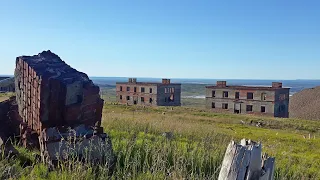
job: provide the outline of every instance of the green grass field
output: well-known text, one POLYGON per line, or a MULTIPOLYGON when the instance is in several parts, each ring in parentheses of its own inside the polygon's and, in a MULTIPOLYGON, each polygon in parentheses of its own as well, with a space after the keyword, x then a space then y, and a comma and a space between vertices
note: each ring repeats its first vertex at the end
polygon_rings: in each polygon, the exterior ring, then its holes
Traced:
MULTIPOLYGON (((314 121, 291 119, 281 119, 246 115, 220 114, 209 112, 201 108, 187 107, 174 107, 173 109, 164 107, 147 107, 116 105, 109 104, 114 100, 108 99, 104 107, 103 118, 103 126, 112 139, 113 148, 117 157, 116 167, 111 179, 217 179, 221 163, 228 143, 232 140, 238 141, 243 138, 262 142, 264 152, 276 158, 276 179, 320 179, 320 122, 314 121), (173 138, 166 138, 161 134, 168 132, 173 134, 173 138), (257 122, 263 122, 263 126, 259 127, 249 124, 257 122), (242 125, 241 121, 247 123, 242 125)), ((84 165, 76 161, 63 164, 59 169, 49 172, 46 166, 36 161, 34 157, 37 152, 19 148, 21 156, 11 159, 3 158, 0 163, 0 179, 95 179, 106 179, 108 172, 101 163, 98 167, 99 175, 91 165, 84 165), (26 160, 31 161, 31 165, 25 166, 26 160)), ((108 97, 107 93, 103 95, 104 99, 108 97)))
POLYGON ((8 97, 15 95, 12 93, 0 93, 0 102, 4 101, 8 99, 10 98, 8 97))

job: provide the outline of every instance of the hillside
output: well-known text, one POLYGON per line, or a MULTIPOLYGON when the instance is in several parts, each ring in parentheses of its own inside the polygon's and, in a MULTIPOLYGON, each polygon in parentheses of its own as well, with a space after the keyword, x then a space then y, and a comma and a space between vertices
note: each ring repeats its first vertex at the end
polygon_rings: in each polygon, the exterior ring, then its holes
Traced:
POLYGON ((294 94, 290 99, 290 108, 289 106, 290 112, 290 117, 293 118, 297 118, 315 120, 320 120, 320 100, 319 102, 320 96, 320 86, 317 87, 303 90, 299 92, 294 94))

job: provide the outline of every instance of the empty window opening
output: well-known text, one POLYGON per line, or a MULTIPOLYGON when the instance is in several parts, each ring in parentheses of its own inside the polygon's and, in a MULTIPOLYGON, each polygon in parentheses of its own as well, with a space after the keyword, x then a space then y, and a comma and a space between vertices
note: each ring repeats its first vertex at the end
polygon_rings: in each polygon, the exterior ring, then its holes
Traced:
POLYGON ((134 88, 134 92, 137 92, 137 88, 135 86, 134 88))
POLYGON ((120 91, 123 91, 123 87, 121 85, 120 87, 120 91))
POLYGON ((253 93, 252 92, 248 92, 247 95, 247 99, 253 99, 253 93))
POLYGON ((210 107, 215 108, 215 104, 216 103, 212 102, 212 106, 210 107))
POLYGON ((165 88, 165 93, 174 93, 175 91, 175 89, 173 88, 165 88))
POLYGON ((235 92, 235 99, 239 99, 240 95, 240 93, 239 92, 235 92))
POLYGON ((145 92, 145 88, 143 87, 141 87, 141 92, 145 92))
POLYGON ((129 100, 130 100, 130 96, 127 96, 126 99, 129 100))
POLYGON ((228 104, 227 103, 223 103, 222 105, 222 109, 228 109, 228 104))
POLYGON ((212 97, 215 97, 215 91, 212 91, 212 97))
POLYGON ((266 110, 265 106, 261 106, 261 112, 264 113, 266 112, 266 110))
POLYGON ((122 100, 122 95, 120 95, 120 100, 122 100))
POLYGON ((143 98, 145 97, 141 97, 141 102, 144 102, 145 99, 143 98))
POLYGON ((247 105, 246 108, 247 113, 248 112, 252 112, 253 110, 253 106, 251 105, 247 105))
POLYGON ((149 98, 149 103, 152 103, 153 101, 153 99, 151 98, 149 98))
POLYGON ((168 99, 169 102, 174 102, 174 95, 172 93, 168 99))
POLYGON ((130 91, 130 87, 127 87, 127 91, 129 92, 130 91))
POLYGON ((228 98, 228 91, 223 91, 223 98, 228 98))
POLYGON ((262 93, 261 95, 261 99, 262 101, 266 101, 267 97, 266 93, 262 93))
POLYGON ((150 88, 149 91, 149 93, 152 93, 152 88, 150 88))
POLYGON ((135 106, 137 103, 137 101, 135 99, 134 102, 135 106))

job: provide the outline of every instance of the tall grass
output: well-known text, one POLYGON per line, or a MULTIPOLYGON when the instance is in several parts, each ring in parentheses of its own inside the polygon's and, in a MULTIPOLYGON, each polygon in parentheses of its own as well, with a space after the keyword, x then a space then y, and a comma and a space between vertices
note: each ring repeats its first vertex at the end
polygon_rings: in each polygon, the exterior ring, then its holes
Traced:
POLYGON ((163 107, 155 108, 147 108, 117 105, 105 105, 103 119, 103 126, 111 138, 117 162, 114 170, 111 176, 106 164, 101 163, 94 166, 82 163, 75 159, 65 162, 61 162, 59 167, 53 171, 49 171, 46 165, 39 162, 34 157, 34 151, 29 151, 22 148, 17 149, 21 152, 19 157, 9 158, 3 157, 0 163, 0 179, 6 179, 10 178, 17 179, 113 179, 217 179, 225 150, 231 139, 236 140, 247 138, 262 142, 263 150, 272 156, 276 157, 276 166, 275 179, 320 179, 320 161, 319 122, 293 119, 279 119, 249 116, 210 113, 202 110, 189 108, 167 108, 163 107), (256 127, 249 124, 251 122, 263 121, 264 127, 256 127), (311 134, 315 139, 302 138, 311 134), (30 160, 31 165, 25 165, 26 159, 30 160), (241 124, 240 120, 248 124, 241 124))

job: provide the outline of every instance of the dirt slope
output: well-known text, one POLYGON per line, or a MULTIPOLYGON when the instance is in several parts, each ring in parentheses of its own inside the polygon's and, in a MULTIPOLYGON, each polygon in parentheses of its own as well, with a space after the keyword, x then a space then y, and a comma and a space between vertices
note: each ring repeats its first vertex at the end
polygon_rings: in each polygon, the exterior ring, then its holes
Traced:
POLYGON ((320 120, 320 86, 318 86, 313 88, 307 89, 304 90, 294 94, 290 99, 290 105, 289 109, 290 113, 290 117, 295 118, 307 119, 314 120, 320 120))

